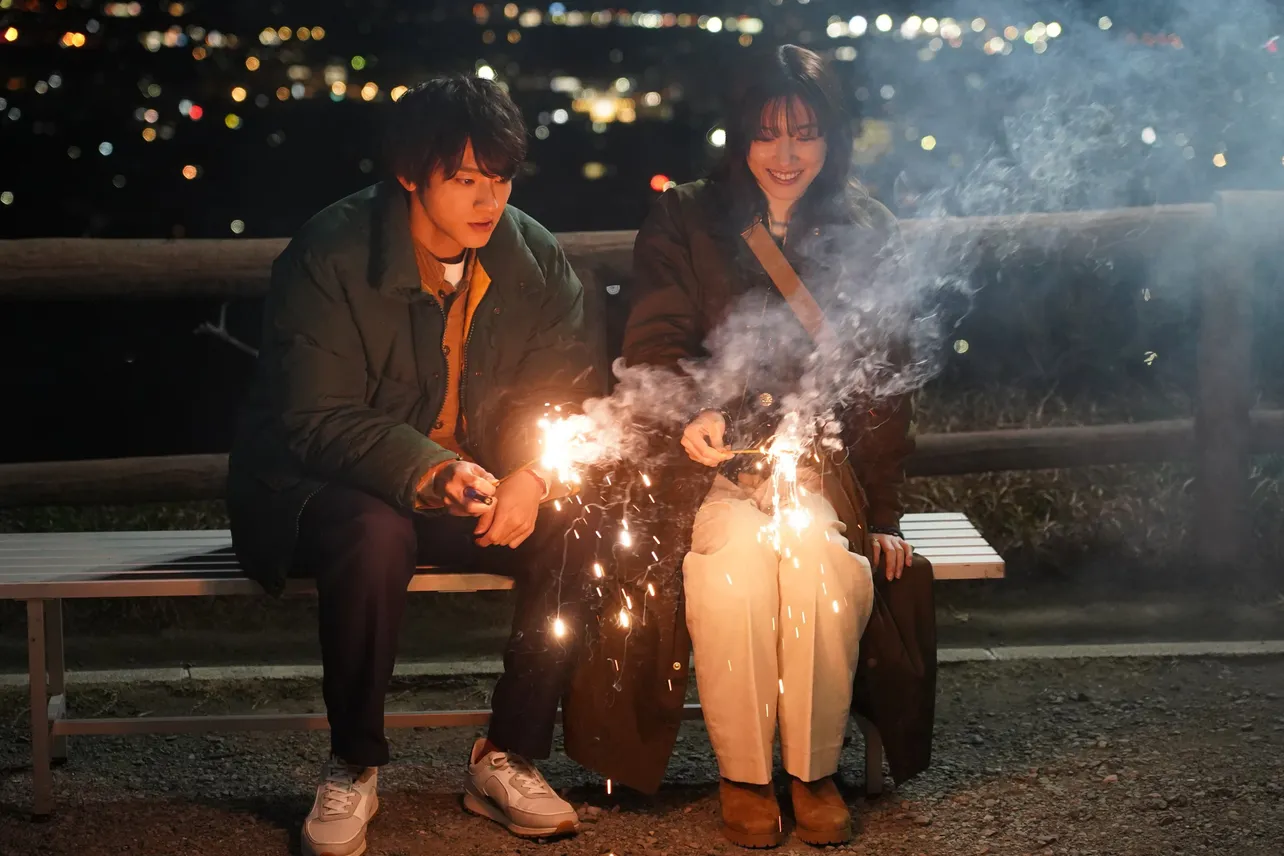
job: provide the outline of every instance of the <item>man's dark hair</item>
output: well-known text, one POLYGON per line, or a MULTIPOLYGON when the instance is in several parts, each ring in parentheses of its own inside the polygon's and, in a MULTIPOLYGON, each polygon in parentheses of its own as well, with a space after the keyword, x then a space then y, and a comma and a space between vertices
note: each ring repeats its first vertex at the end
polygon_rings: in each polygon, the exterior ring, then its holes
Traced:
POLYGON ((448 179, 459 170, 467 142, 471 141, 478 165, 486 175, 511 179, 526 157, 526 128, 519 109, 505 91, 495 82, 470 75, 454 74, 430 79, 407 90, 391 108, 385 142, 388 167, 394 175, 425 185, 436 168, 440 167, 448 179))

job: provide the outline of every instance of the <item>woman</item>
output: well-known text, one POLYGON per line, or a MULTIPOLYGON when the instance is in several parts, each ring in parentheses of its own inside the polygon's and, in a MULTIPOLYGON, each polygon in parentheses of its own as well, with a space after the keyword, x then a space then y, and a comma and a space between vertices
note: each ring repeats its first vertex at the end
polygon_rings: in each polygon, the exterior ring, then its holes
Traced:
POLYGON ((687 626, 693 646, 700 701, 719 765, 723 832, 732 842, 749 847, 774 846, 784 840, 783 822, 771 782, 774 734, 778 725, 798 837, 812 844, 840 843, 852 837, 851 815, 834 782, 849 715, 859 646, 873 603, 872 563, 892 581, 913 563, 913 550, 898 530, 903 459, 912 449, 909 402, 903 398, 862 403, 841 413, 842 433, 859 487, 841 488, 821 471, 847 464, 830 460, 799 470, 812 523, 803 530, 773 526, 773 490, 750 456, 731 455, 726 442, 734 430, 738 447, 752 446, 769 436, 781 419, 780 399, 795 389, 801 370, 799 341, 812 334, 796 317, 742 233, 756 223, 764 226, 818 304, 830 308, 885 275, 901 254, 894 218, 850 180, 853 122, 835 74, 811 51, 786 44, 745 83, 729 116, 725 160, 710 178, 666 191, 637 235, 635 259, 638 292, 625 333, 624 356, 629 364, 679 368, 679 361, 701 360, 707 337, 721 326, 721 348, 740 348, 745 377, 734 379, 744 393, 730 401, 712 401, 687 424, 680 443, 691 460, 708 468, 713 480, 697 512, 682 570, 687 626))

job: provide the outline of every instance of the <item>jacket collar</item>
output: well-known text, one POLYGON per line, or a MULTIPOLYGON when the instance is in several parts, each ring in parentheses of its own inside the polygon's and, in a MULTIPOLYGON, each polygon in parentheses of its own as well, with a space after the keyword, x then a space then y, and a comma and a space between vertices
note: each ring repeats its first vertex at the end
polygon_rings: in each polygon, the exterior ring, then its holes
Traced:
MULTIPOLYGON (((375 186, 370 282, 382 295, 409 300, 431 297, 423 292, 409 221, 406 193, 396 181, 384 181, 375 186)), ((533 280, 543 282, 540 266, 522 238, 516 210, 507 206, 488 243, 477 251, 476 257, 493 281, 502 282, 517 280, 519 287, 533 280)))
POLYGON ((372 220, 372 252, 370 260, 370 282, 382 295, 410 300, 424 296, 409 223, 409 216, 405 192, 396 181, 388 180, 376 185, 374 191, 374 216, 372 220))

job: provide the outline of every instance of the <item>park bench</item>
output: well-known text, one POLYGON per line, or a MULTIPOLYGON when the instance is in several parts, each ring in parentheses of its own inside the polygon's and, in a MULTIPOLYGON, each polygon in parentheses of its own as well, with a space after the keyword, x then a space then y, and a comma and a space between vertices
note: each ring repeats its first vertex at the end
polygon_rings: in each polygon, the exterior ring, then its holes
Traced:
MULTIPOLYGON (((67 737, 74 735, 164 734, 212 731, 326 729, 324 713, 112 718, 75 718, 68 716, 62 620, 62 600, 84 598, 264 595, 262 588, 244 575, 232 550, 230 532, 225 530, 0 534, 0 599, 26 601, 33 785, 32 808, 34 816, 50 815, 54 806, 52 764, 67 759, 67 737)), ((933 563, 937 579, 973 579, 1003 577, 1004 562, 964 515, 957 513, 908 514, 902 524, 907 539, 933 563)), ((510 589, 513 582, 505 577, 425 567, 411 580, 410 591, 468 592, 510 589)), ((484 710, 388 712, 387 727, 472 726, 485 724, 490 713, 484 710)), ((858 720, 866 741, 866 787, 871 794, 881 793, 883 774, 881 739, 870 723, 858 720)), ((290 580, 287 595, 315 593, 310 580, 290 580)), ((687 705, 687 718, 700 718, 699 705, 687 705)))

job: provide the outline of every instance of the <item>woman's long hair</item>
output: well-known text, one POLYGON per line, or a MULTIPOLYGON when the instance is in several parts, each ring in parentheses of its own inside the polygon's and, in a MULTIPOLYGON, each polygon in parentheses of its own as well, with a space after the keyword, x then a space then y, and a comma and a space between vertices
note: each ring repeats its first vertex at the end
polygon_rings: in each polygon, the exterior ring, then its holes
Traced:
MULTIPOLYGON (((800 101, 813 116, 826 143, 826 157, 822 168, 797 204, 793 217, 801 218, 802 225, 853 221, 860 218, 857 202, 864 192, 850 177, 855 119, 839 77, 817 53, 788 43, 748 64, 748 73, 736 81, 725 122, 726 144, 724 156, 709 177, 723 186, 730 199, 732 224, 738 231, 748 226, 756 216, 766 218, 767 200, 746 162, 751 143, 762 136, 764 116, 770 106, 800 101)), ((789 111, 783 111, 789 132, 795 131, 789 111)))

